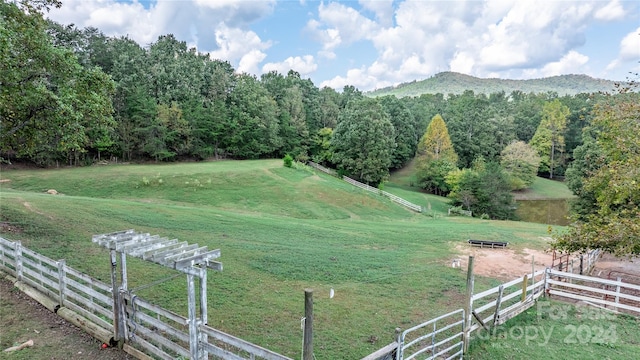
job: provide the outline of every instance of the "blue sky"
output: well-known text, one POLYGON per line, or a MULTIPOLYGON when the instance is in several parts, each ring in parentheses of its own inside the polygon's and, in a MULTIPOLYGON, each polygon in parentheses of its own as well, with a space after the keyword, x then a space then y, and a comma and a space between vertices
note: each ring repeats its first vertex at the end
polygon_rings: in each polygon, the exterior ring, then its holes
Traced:
POLYGON ((158 36, 170 33, 212 57, 229 61, 236 70, 257 75, 274 70, 284 73, 291 69, 312 80, 317 87, 329 86, 339 90, 346 85, 352 85, 364 91, 426 78, 443 71, 455 71, 479 77, 497 77, 515 79, 537 78, 565 74, 585 74, 598 78, 624 80, 630 71, 640 72, 640 2, 615 0, 534 0, 460 1, 393 0, 327 1, 295 0, 284 1, 266 0, 65 0, 61 9, 53 9, 48 16, 56 21, 81 27, 94 26, 110 36, 128 36, 144 46, 155 41, 158 36))

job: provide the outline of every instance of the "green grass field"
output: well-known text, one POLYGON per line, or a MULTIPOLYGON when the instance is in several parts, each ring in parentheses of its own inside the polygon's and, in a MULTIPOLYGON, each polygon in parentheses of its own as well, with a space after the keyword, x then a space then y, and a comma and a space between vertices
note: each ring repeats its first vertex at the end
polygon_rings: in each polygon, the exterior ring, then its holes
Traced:
POLYGON ((627 360, 636 357, 640 350, 640 319, 626 315, 614 314, 608 311, 584 305, 576 306, 558 301, 550 301, 545 299, 529 310, 495 329, 493 333, 482 330, 471 343, 470 351, 466 358, 473 360, 547 359, 552 360, 578 359, 591 360, 609 359, 614 360, 627 360))
MULTIPOLYGON (((54 259, 66 259, 67 264, 109 283, 109 259, 107 251, 91 242, 91 235, 132 229, 221 249, 224 272, 208 272, 209 325, 291 357, 299 357, 301 344, 300 320, 304 313, 304 288, 314 288, 315 332, 314 349, 317 359, 357 359, 372 352, 392 341, 395 327, 407 328, 462 306, 466 271, 448 267, 451 258, 456 257, 455 246, 471 238, 487 238, 509 242, 515 248, 546 248, 547 226, 538 224, 503 221, 492 221, 446 216, 446 200, 417 192, 400 185, 389 184, 385 189, 431 210, 429 216, 409 211, 379 196, 367 193, 335 178, 305 169, 284 168, 281 160, 230 161, 152 165, 115 165, 43 170, 3 170, 0 177, 0 213, 4 238, 22 241, 25 246, 54 259), (55 189, 60 195, 46 194, 47 189, 55 189), (335 298, 329 299, 330 288, 335 289, 335 298)), ((139 296, 179 313, 186 314, 186 278, 180 277, 136 292, 139 296)), ((164 279, 175 273, 156 265, 129 258, 128 265, 130 289, 164 279)), ((493 279, 478 279, 476 290, 497 284, 493 279)))
POLYGON ((569 199, 574 197, 573 193, 571 192, 563 182, 539 177, 537 177, 530 188, 522 191, 514 192, 514 197, 519 200, 536 200, 559 199, 569 199))

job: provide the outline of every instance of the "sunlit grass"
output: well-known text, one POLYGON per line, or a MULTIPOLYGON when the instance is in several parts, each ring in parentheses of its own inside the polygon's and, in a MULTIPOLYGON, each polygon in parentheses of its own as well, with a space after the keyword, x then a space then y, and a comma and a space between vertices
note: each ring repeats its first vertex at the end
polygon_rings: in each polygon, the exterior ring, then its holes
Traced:
MULTIPOLYGON (((367 193, 333 177, 300 169, 283 168, 281 160, 265 160, 157 165, 130 165, 50 170, 4 170, 0 177, 11 181, 0 182, 0 212, 2 220, 24 231, 1 234, 5 238, 23 241, 24 245, 54 259, 64 258, 69 265, 104 281, 109 282, 109 253, 91 242, 91 235, 132 229, 221 249, 224 272, 209 272, 209 324, 290 357, 299 357, 301 340, 300 319, 303 315, 304 288, 315 289, 315 354, 320 359, 353 359, 362 357, 392 341, 395 327, 406 328, 463 305, 465 271, 448 267, 456 246, 473 237, 507 241, 515 247, 545 248, 546 226, 526 223, 480 220, 446 216, 446 200, 401 188, 387 189, 423 206, 430 204, 435 217, 407 210, 380 196, 367 193), (46 189, 55 189, 63 195, 46 195, 46 189), (335 298, 329 299, 330 288, 335 290, 335 298)), ((179 277, 139 291, 140 296, 180 313, 186 314, 186 279, 179 277)), ((131 258, 128 265, 130 287, 134 288, 170 277, 175 272, 131 258)), ((490 282, 486 279, 479 279, 479 287, 490 282)))

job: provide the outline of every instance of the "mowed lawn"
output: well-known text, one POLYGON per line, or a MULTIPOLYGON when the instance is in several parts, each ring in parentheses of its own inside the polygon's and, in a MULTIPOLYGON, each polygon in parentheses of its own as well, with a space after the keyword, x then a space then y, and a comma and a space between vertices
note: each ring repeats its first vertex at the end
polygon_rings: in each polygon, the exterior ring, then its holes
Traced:
MULTIPOLYGON (((414 213, 376 195, 367 193, 338 179, 303 168, 284 168, 280 159, 254 161, 229 161, 151 165, 114 165, 42 170, 3 170, 0 176, 0 220, 4 223, 2 237, 22 241, 25 246, 55 259, 66 259, 67 264, 104 281, 109 282, 109 259, 107 251, 91 242, 91 235, 131 229, 221 249, 224 272, 208 272, 209 325, 293 358, 299 358, 301 343, 300 321, 304 313, 304 288, 314 288, 315 356, 319 359, 354 359, 362 357, 391 342, 396 327, 407 328, 462 306, 466 271, 449 267, 456 245, 466 243, 467 238, 484 238, 510 242, 515 248, 546 248, 547 225, 502 221, 492 221, 446 216, 446 200, 401 188, 388 188, 392 193, 403 192, 411 201, 430 209, 429 215, 414 213), (60 195, 46 194, 48 189, 55 189, 60 195), (329 299, 330 288, 336 295, 329 299)), ((179 313, 186 314, 186 278, 181 276, 137 291, 137 295, 179 313)), ((135 259, 128 259, 130 289, 172 277, 175 272, 135 259)), ((476 290, 497 284, 490 279, 478 279, 476 290)))

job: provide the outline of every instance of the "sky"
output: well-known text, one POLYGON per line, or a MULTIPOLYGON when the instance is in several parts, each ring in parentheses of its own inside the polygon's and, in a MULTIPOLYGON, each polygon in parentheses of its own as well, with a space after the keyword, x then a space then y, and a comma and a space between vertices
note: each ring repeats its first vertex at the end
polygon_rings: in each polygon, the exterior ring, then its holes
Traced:
POLYGON ((630 72, 640 72, 640 2, 616 0, 498 0, 494 1, 362 0, 357 1, 263 0, 63 0, 63 8, 51 10, 48 17, 62 24, 73 24, 81 28, 93 26, 109 36, 127 36, 144 46, 154 43, 160 35, 170 34, 214 58, 229 61, 237 71, 259 75, 275 70, 285 75, 292 68, 319 87, 329 86, 339 91, 348 84, 365 91, 428 78, 442 71, 453 71, 483 78, 526 79, 568 74, 586 74, 592 77, 613 80, 625 80, 630 72))

